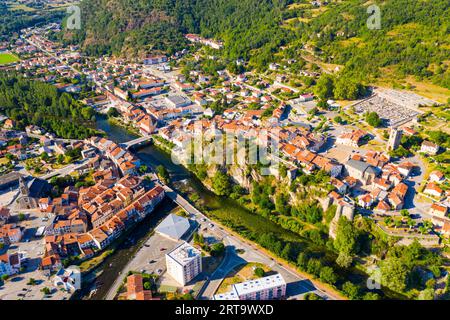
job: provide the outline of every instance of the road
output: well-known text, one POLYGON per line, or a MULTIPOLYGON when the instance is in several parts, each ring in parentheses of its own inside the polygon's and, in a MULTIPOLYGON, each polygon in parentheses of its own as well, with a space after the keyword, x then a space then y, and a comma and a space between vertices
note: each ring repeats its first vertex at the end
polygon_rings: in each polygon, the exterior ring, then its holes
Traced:
POLYGON ((124 280, 129 271, 144 271, 147 273, 156 273, 156 270, 160 269, 163 273, 166 269, 165 262, 165 253, 171 250, 177 246, 178 242, 169 239, 158 234, 154 234, 146 241, 142 247, 125 267, 121 272, 121 274, 115 281, 109 290, 105 298, 107 300, 113 300, 117 293, 117 291, 124 280))
POLYGON ((39 45, 33 42, 27 38, 23 36, 21 36, 22 39, 42 51, 46 54, 50 56, 66 66, 76 73, 81 75, 82 73, 73 67, 69 65, 60 58, 53 54, 49 52, 43 48, 39 45))
POLYGON ((166 191, 166 195, 179 205, 190 215, 194 217, 198 220, 210 225, 215 229, 215 233, 222 239, 227 248, 224 260, 217 270, 214 272, 209 281, 205 283, 205 287, 201 290, 200 299, 211 299, 225 276, 237 266, 244 263, 251 262, 257 262, 262 263, 268 266, 273 270, 279 272, 285 279, 287 283, 291 283, 297 288, 293 288, 295 292, 307 292, 312 291, 324 297, 325 299, 334 300, 339 298, 329 292, 325 292, 316 288, 312 283, 301 276, 291 268, 278 263, 255 245, 250 244, 231 234, 225 231, 222 226, 215 222, 218 226, 214 226, 211 220, 198 210, 171 188, 159 182, 166 191), (243 249, 244 253, 239 256, 236 253, 235 249, 243 249))
POLYGON ((80 162, 82 163, 76 163, 68 165, 66 167, 59 169, 53 171, 47 174, 40 177, 40 179, 48 180, 49 179, 55 176, 59 176, 59 175, 63 176, 67 175, 76 170, 84 166, 88 161, 88 159, 85 159, 80 162))

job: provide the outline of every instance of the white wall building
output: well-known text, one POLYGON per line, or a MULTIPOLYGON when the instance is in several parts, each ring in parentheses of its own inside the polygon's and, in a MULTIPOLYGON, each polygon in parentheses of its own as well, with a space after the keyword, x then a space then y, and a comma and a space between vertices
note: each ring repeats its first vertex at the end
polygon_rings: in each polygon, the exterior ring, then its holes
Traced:
POLYGON ((242 283, 234 284, 231 291, 223 294, 219 294, 214 296, 214 300, 271 300, 284 298, 286 294, 286 283, 284 279, 279 273, 273 275, 254 280, 247 281, 242 283))
POLYGON ((166 254, 166 265, 168 274, 172 276, 177 282, 184 286, 199 274, 202 270, 201 252, 187 243, 183 242, 170 252, 166 254))

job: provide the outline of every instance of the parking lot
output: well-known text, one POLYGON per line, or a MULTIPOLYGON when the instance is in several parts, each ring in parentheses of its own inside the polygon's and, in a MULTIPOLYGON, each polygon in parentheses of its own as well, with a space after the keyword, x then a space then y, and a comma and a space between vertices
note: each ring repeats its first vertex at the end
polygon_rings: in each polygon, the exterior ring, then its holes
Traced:
POLYGON ((13 215, 11 219, 16 222, 24 229, 21 242, 10 245, 8 249, 8 254, 19 253, 23 256, 21 265, 25 268, 21 273, 13 276, 0 287, 0 299, 7 300, 5 299, 13 300, 22 299, 33 300, 49 298, 56 299, 66 299, 70 297, 70 294, 57 290, 53 286, 52 282, 47 278, 39 268, 41 259, 44 253, 43 238, 34 236, 37 229, 41 226, 45 226, 50 221, 43 221, 43 215, 36 210, 29 210, 25 212, 26 220, 19 222, 17 214, 13 215), (45 297, 41 290, 46 287, 51 289, 51 295, 45 297), (30 278, 35 280, 34 285, 29 285, 30 278))

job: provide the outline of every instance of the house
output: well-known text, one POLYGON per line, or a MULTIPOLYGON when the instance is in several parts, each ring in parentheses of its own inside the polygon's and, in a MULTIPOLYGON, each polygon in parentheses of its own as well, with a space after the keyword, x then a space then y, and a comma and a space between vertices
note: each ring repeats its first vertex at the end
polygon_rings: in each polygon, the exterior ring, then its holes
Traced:
POLYGON ((373 182, 373 185, 378 188, 385 191, 389 191, 390 188, 391 190, 392 184, 389 180, 381 178, 375 178, 373 182))
POLYGON ((426 140, 422 143, 421 147, 420 152, 426 153, 432 155, 436 155, 438 152, 440 148, 439 145, 436 144, 432 142, 426 140))
POLYGON ((440 198, 443 194, 443 190, 435 183, 433 182, 429 182, 431 183, 428 183, 424 190, 424 193, 430 195, 434 197, 440 198))
POLYGON ((59 255, 57 254, 50 254, 52 255, 47 255, 43 257, 41 261, 40 268, 42 270, 47 274, 60 270, 62 267, 61 259, 59 255))
POLYGON ((383 214, 391 210, 391 207, 385 200, 380 200, 374 210, 374 212, 383 214))
POLYGON ((377 173, 374 167, 367 163, 365 162, 351 159, 350 158, 345 165, 345 167, 348 173, 348 175, 353 177, 359 180, 365 185, 371 184, 377 174, 377 173))
POLYGON ((403 199, 400 198, 397 194, 391 193, 388 195, 388 199, 391 205, 394 210, 400 210, 402 209, 404 204, 403 199))
POLYGON ((8 208, 4 207, 0 207, 0 226, 1 226, 5 225, 8 221, 10 217, 10 210, 8 208))
POLYGON ((411 173, 415 166, 413 163, 409 162, 403 162, 398 166, 398 170, 404 177, 408 177, 411 173))
POLYGON ((143 282, 143 278, 142 275, 138 274, 133 274, 129 276, 128 276, 126 281, 127 285, 127 299, 130 300, 150 300, 152 299, 152 295, 150 290, 144 290, 143 282))
POLYGON ((20 256, 17 252, 11 255, 7 253, 0 255, 0 277, 6 275, 6 276, 10 276, 15 274, 19 272, 21 265, 21 261, 20 256))
POLYGON ((340 194, 345 194, 347 191, 347 184, 340 180, 336 178, 332 178, 330 181, 331 185, 333 185, 340 194))
POLYGON ((442 204, 436 203, 434 203, 431 207, 429 211, 429 214, 435 216, 445 217, 446 216, 448 211, 448 207, 442 204))
POLYGON ((11 129, 15 127, 16 126, 16 122, 15 121, 11 119, 7 119, 6 121, 5 119, 4 126, 2 126, 6 129, 11 129))
POLYGON ((65 269, 61 268, 56 274, 53 279, 53 283, 55 287, 60 288, 61 288, 66 291, 70 292, 74 292, 77 290, 81 289, 81 280, 80 271, 74 268, 73 269, 69 268, 65 269))
POLYGON ((148 135, 154 133, 156 130, 156 125, 157 127, 156 121, 154 121, 152 117, 148 115, 145 116, 145 117, 138 122, 138 125, 142 134, 144 135, 148 135))
POLYGON ((1 227, 0 228, 0 243, 4 243, 4 244, 8 245, 12 243, 16 243, 20 241, 22 237, 22 230, 15 224, 6 224, 1 227))
POLYGON ((445 178, 443 173, 437 170, 432 172, 431 173, 429 177, 430 182, 440 182, 444 180, 445 178))
POLYGON ((143 61, 144 64, 147 65, 152 65, 157 64, 164 63, 168 61, 167 57, 163 55, 158 55, 152 56, 148 55, 143 61))
POLYGON ((363 142, 363 139, 367 136, 367 132, 364 131, 360 129, 356 130, 351 131, 353 132, 348 132, 344 133, 337 137, 336 142, 338 144, 346 145, 351 146, 356 148, 360 146, 363 142))
POLYGON ((361 196, 358 200, 358 205, 364 208, 370 208, 373 203, 373 199, 371 195, 372 194, 367 193, 367 194, 361 196))

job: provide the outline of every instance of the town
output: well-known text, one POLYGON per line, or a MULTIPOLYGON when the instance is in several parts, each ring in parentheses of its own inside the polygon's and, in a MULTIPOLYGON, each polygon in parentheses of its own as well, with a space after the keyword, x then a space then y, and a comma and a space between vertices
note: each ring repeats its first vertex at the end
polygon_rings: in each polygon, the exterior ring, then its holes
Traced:
MULTIPOLYGON (((290 262, 292 251, 281 255, 282 261, 261 243, 257 245, 240 235, 234 228, 204 211, 205 205, 179 192, 165 168, 150 166, 138 156, 139 149, 151 144, 165 151, 209 186, 218 195, 246 199, 256 195, 254 183, 274 179, 274 183, 288 186, 288 191, 272 187, 279 195, 265 201, 275 203, 276 216, 270 212, 265 217, 283 228, 306 237, 305 229, 316 244, 325 244, 324 236, 338 243, 345 222, 370 221, 381 235, 398 239, 397 245, 420 245, 425 248, 446 248, 450 234, 450 189, 447 154, 448 140, 426 133, 426 121, 449 123, 428 111, 446 104, 407 91, 373 87, 365 98, 349 102, 322 99, 310 88, 300 90, 291 84, 289 68, 296 61, 286 61, 286 65, 272 64, 265 73, 243 72, 245 61, 234 61, 234 71, 223 65, 214 53, 224 47, 221 41, 188 34, 184 37, 192 44, 171 56, 153 52, 141 61, 106 56, 98 58, 83 55, 77 45, 66 45, 50 39, 62 28, 56 22, 42 26, 25 29, 13 43, 1 43, 1 51, 19 56, 19 61, 0 67, 4 72, 15 72, 27 78, 53 85, 60 94, 76 95, 89 111, 134 134, 135 139, 118 142, 99 131, 87 138, 63 138, 35 123, 22 128, 11 112, 1 117, 0 150, 0 249, 0 299, 71 299, 83 285, 72 279, 74 265, 87 275, 112 253, 116 244, 127 239, 130 230, 152 217, 164 201, 173 201, 177 207, 162 219, 107 291, 103 298, 137 300, 169 299, 260 300, 283 299, 338 299, 349 294, 351 283, 340 292, 331 288, 336 282, 334 273, 327 277, 326 266, 317 272, 308 262, 301 274, 290 262), (230 158, 212 157, 224 138, 251 141, 257 147, 276 146, 265 163, 260 157, 250 164, 243 150, 233 150, 230 158), (303 199, 323 213, 334 212, 325 225, 320 218, 293 216, 294 202, 303 199), (293 209, 283 214, 282 207, 293 209)), ((349 252, 339 250, 340 267, 353 263, 349 252)), ((300 74, 312 81, 320 77, 320 71, 304 70, 300 74)), ((260 191, 261 201, 247 200, 258 210, 266 191, 260 191)), ((437 273, 436 282, 442 281, 447 275, 437 273)), ((369 264, 370 256, 361 265, 369 264)), ((95 287, 86 296, 95 294, 95 287)))

